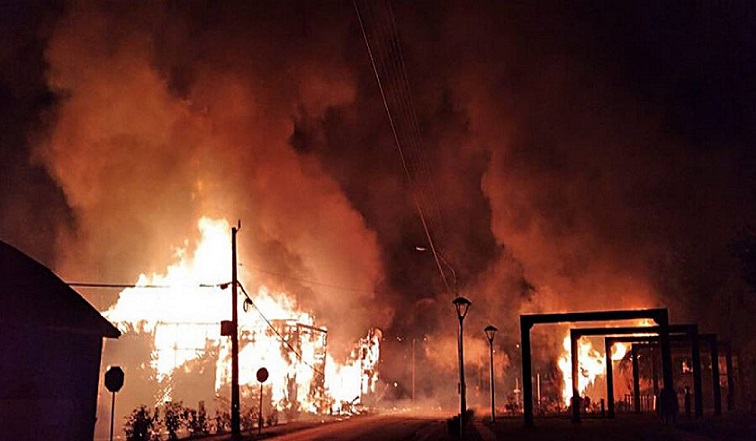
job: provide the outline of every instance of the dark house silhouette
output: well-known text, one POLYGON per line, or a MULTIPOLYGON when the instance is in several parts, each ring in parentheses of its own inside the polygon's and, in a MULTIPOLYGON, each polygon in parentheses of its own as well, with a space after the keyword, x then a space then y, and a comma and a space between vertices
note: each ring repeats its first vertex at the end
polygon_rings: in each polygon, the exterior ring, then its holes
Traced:
POLYGON ((121 333, 84 299, 49 269, 10 245, 0 241, 0 440, 92 440, 96 416, 98 386, 103 337, 117 338, 121 333))

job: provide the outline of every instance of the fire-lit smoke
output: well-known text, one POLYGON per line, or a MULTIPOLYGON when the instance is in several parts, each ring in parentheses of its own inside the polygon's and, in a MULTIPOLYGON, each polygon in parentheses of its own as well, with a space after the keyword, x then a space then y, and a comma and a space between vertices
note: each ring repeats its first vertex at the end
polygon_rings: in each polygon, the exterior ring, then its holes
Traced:
MULTIPOLYGON (((160 271, 189 234, 196 234, 194 225, 201 216, 243 220, 239 238, 240 262, 252 271, 258 268, 292 277, 287 281, 259 272, 256 281, 271 280, 269 287, 295 290, 302 305, 316 313, 330 328, 335 346, 367 328, 375 288, 381 275, 377 240, 331 178, 324 174, 314 159, 296 154, 288 142, 293 135, 292 118, 300 108, 321 115, 328 107, 347 104, 355 98, 349 72, 335 60, 305 57, 292 58, 302 65, 271 69, 269 56, 277 50, 274 43, 260 40, 256 35, 229 35, 228 41, 217 45, 213 31, 188 45, 213 45, 212 59, 172 60, 163 47, 172 38, 188 38, 165 5, 145 5, 141 8, 115 4, 87 4, 74 4, 57 23, 47 51, 49 86, 62 97, 48 139, 36 153, 62 187, 76 217, 77 231, 60 239, 59 271, 70 279, 128 280, 138 273, 160 271), (299 278, 320 283, 303 285, 299 278), (346 297, 339 286, 352 289, 346 297), (190 75, 191 83, 180 81, 190 75)), ((391 316, 388 309, 375 318, 384 322, 391 316)))
MULTIPOLYGON (((292 45, 285 39, 267 38, 277 28, 273 23, 254 20, 260 11, 250 7, 239 16, 219 11, 224 21, 198 34, 190 31, 194 20, 205 20, 203 10, 189 11, 181 20, 166 2, 135 5, 72 2, 55 24, 46 52, 48 87, 60 97, 48 134, 35 155, 60 185, 75 217, 75 230, 58 238, 57 271, 69 280, 134 281, 139 274, 156 274, 140 281, 158 282, 188 269, 173 265, 176 253, 204 258, 196 223, 204 217, 243 221, 238 240, 240 266, 249 274, 244 285, 255 297, 273 318, 300 320, 311 326, 310 313, 328 332, 328 351, 339 363, 350 356, 355 340, 373 326, 385 326, 391 319, 391 306, 375 302, 374 293, 382 274, 376 237, 343 194, 337 182, 322 171, 317 160, 292 149, 293 120, 300 111, 321 119, 329 108, 349 104, 356 97, 351 72, 336 55, 314 54, 311 47, 292 45), (287 309, 283 317, 267 308, 288 301, 295 296, 298 310, 287 309), (176 47, 194 48, 179 54, 176 47)), ((123 293, 109 315, 116 322, 149 322, 160 355, 151 362, 161 378, 194 356, 160 347, 187 343, 167 334, 200 334, 218 344, 217 326, 194 326, 191 331, 156 325, 161 320, 217 322, 231 314, 221 301, 208 303, 211 291, 182 292, 182 302, 175 302, 175 294, 137 290, 123 293), (127 307, 129 301, 143 308, 127 307)), ((212 266, 192 266, 189 282, 213 283, 230 277, 229 271, 217 272, 230 255, 230 240, 212 240, 212 266)), ((115 341, 110 348, 115 359, 123 358, 115 341)), ((326 362, 325 367, 334 373, 339 366, 326 362)), ((104 308, 116 298, 110 296, 99 307, 104 308)), ((228 356, 221 344, 219 358, 228 356)), ((244 359, 253 357, 250 351, 241 353, 244 359)), ((225 381, 220 370, 216 385, 225 381)))

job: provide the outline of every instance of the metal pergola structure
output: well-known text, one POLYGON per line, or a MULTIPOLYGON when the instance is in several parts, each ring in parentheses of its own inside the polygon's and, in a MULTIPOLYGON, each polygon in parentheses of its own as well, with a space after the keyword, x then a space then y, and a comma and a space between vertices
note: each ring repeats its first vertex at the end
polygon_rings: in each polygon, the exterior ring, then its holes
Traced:
POLYGON ((663 383, 665 388, 672 388, 671 353, 669 338, 669 317, 667 308, 655 308, 657 309, 623 310, 540 314, 526 314, 520 316, 521 347, 522 353, 523 405, 524 426, 533 427, 533 388, 530 331, 533 326, 539 324, 550 324, 576 322, 602 322, 649 319, 654 321, 658 325, 663 364, 663 383))
MULTIPOLYGON (((732 369, 732 351, 728 342, 719 341, 716 334, 698 334, 698 325, 692 324, 684 325, 669 325, 669 336, 670 344, 676 342, 689 344, 693 366, 693 388, 695 411, 696 418, 703 416, 703 398, 701 372, 701 344, 707 344, 712 361, 712 373, 711 378, 714 403, 714 415, 722 415, 722 401, 719 383, 719 345, 725 348, 725 358, 727 366, 727 410, 731 411, 734 406, 734 389, 735 385, 732 369)), ((578 362, 576 346, 580 337, 592 335, 606 335, 604 342, 607 369, 606 373, 607 389, 608 413, 609 418, 614 418, 615 414, 614 398, 613 369, 611 357, 611 348, 616 343, 632 343, 631 351, 633 367, 633 400, 635 404, 635 413, 640 413, 640 378, 638 372, 638 349, 641 344, 652 348, 659 344, 658 327, 628 327, 626 328, 578 328, 570 330, 570 341, 573 355, 572 359, 573 391, 577 389, 576 380, 578 362), (658 335, 631 335, 641 333, 658 335)))
MULTIPOLYGON (((573 394, 572 401, 572 422, 580 422, 580 409, 577 405, 579 398, 577 377, 578 373, 578 352, 577 348, 579 339, 584 336, 615 336, 614 341, 618 341, 616 336, 625 336, 639 340, 653 338, 659 341, 662 330, 660 326, 644 327, 635 326, 631 327, 610 327, 576 328, 570 330, 571 349, 572 385, 573 394)), ((667 326, 668 340, 681 340, 689 342, 693 361, 695 407, 697 416, 702 416, 701 370, 698 327, 694 324, 667 326)), ((613 375, 612 370, 610 337, 605 337, 605 363, 607 367, 607 389, 608 415, 611 419, 615 416, 613 386, 613 375)), ((662 372, 672 372, 670 351, 670 358, 662 358, 662 372)), ((636 399, 636 406, 640 403, 636 399)), ((664 387, 668 387, 666 381, 664 387)))
MULTIPOLYGON (((727 368, 727 410, 732 411, 735 406, 735 379, 733 374, 732 349, 729 342, 717 340, 717 334, 699 334, 698 337, 699 348, 701 344, 707 344, 709 351, 709 355, 711 359, 711 371, 712 393, 714 397, 714 415, 722 415, 722 393, 719 384, 719 376, 720 378, 719 365, 720 347, 725 349, 725 361, 727 368)), ((638 347, 647 346, 654 348, 658 343, 658 338, 648 337, 645 339, 639 339, 633 346, 636 352, 638 347)), ((625 340, 621 338, 615 338, 614 342, 621 342, 625 340)), ((675 337, 670 337, 673 342, 675 337)), ((632 368, 635 369, 635 361, 632 368)))
MULTIPOLYGON (((717 340, 717 334, 698 334, 699 349, 702 344, 707 344, 712 362, 712 389, 715 415, 721 415, 721 390, 719 380, 720 375, 718 362, 720 346, 724 348, 727 370, 728 395, 727 400, 727 410, 732 411, 734 407, 734 399, 735 389, 733 372, 732 353, 729 343, 717 340)), ((633 383, 635 407, 635 412, 639 414, 639 383, 637 355, 639 347, 655 347, 660 340, 657 336, 628 336, 624 337, 605 337, 605 345, 609 350, 614 343, 633 343, 631 350, 633 361, 633 383)), ((670 341, 686 341, 686 336, 670 335, 670 341)), ((696 369, 700 366, 700 357, 697 363, 694 357, 693 363, 694 383, 695 388, 696 369)), ((696 416, 702 416, 702 405, 696 400, 696 416)), ((607 375, 610 376, 611 365, 608 365, 607 375)), ((608 395, 613 392, 608 389, 608 395)))

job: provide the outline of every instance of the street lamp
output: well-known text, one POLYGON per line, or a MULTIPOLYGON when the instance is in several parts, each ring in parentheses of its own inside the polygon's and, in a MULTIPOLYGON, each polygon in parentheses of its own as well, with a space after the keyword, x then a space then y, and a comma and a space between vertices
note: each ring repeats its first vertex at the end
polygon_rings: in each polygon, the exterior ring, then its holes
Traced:
POLYGON ((497 329, 494 325, 488 325, 484 330, 484 331, 489 342, 490 354, 490 382, 491 404, 491 422, 494 423, 495 421, 495 384, 494 375, 493 352, 493 342, 497 329))
POLYGON ((458 347, 459 369, 460 378, 459 382, 460 398, 459 433, 461 438, 463 437, 464 429, 464 416, 466 409, 466 389, 464 371, 464 360, 463 337, 463 321, 468 312, 471 302, 465 297, 460 296, 455 298, 452 302, 454 304, 459 322, 458 335, 458 347))

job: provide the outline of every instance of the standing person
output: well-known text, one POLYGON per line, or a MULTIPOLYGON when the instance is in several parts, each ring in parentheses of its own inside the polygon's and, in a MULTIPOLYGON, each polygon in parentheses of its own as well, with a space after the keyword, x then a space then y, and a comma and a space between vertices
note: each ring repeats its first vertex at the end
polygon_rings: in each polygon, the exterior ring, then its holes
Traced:
POLYGON ((685 386, 684 393, 684 403, 685 413, 688 419, 691 417, 691 399, 690 388, 687 386, 685 386))

